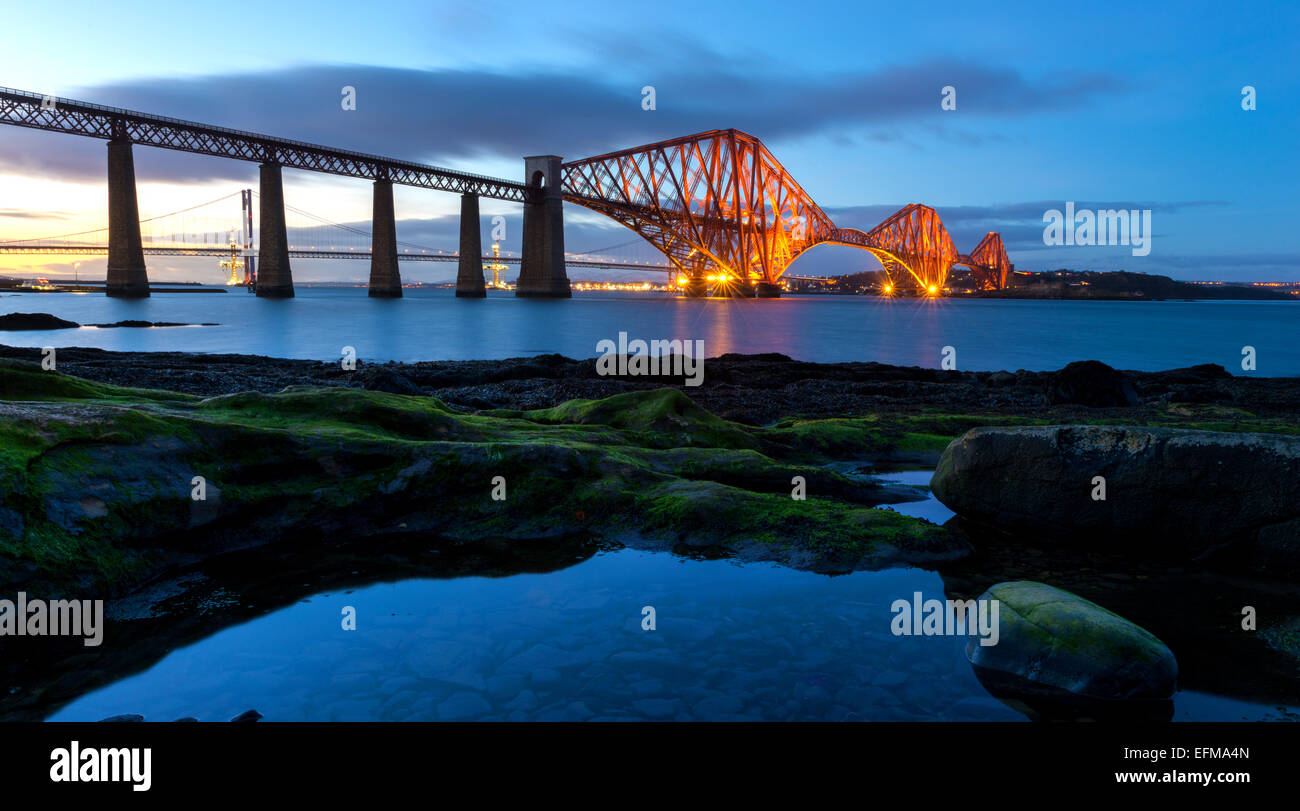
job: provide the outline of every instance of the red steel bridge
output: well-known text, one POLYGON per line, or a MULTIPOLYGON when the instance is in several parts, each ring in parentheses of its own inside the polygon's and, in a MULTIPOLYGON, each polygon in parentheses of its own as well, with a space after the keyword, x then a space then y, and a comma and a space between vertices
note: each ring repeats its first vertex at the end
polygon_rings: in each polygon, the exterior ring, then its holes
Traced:
MULTIPOLYGON (((991 232, 968 254, 960 254, 933 207, 910 204, 869 231, 838 227, 757 138, 733 129, 716 130, 566 163, 557 156, 526 157, 523 183, 259 134, 0 87, 0 123, 107 140, 108 152, 107 294, 131 297, 150 295, 144 254, 174 251, 143 240, 136 196, 132 146, 136 144, 260 163, 256 288, 259 297, 293 296, 290 256, 312 256, 315 249, 290 244, 281 178, 283 167, 372 180, 374 201, 370 251, 350 254, 371 260, 369 295, 387 297, 402 295, 398 258, 454 258, 458 261, 457 296, 484 296, 483 258, 477 208, 480 195, 523 204, 523 242, 517 296, 564 297, 571 295, 565 265, 587 263, 564 250, 563 202, 574 203, 616 219, 663 253, 671 264, 658 266, 686 278, 690 293, 704 295, 712 281, 715 292, 777 296, 790 263, 814 245, 833 244, 865 249, 880 261, 894 286, 910 287, 923 294, 939 293, 953 265, 967 265, 985 289, 1004 288, 1012 268, 999 235, 991 232), (461 194, 460 245, 456 253, 414 256, 396 240, 393 183, 461 194)), ((252 269, 252 194, 245 191, 244 247, 252 269)), ((50 246, 27 241, 28 252, 63 252, 87 246, 50 246)), ((184 246, 191 255, 224 250, 184 246)))
POLYGON ((895 285, 913 286, 920 292, 934 294, 941 291, 953 264, 967 265, 985 289, 1004 289, 1012 267, 999 234, 990 231, 970 254, 960 254, 933 207, 909 204, 868 232, 837 226, 756 137, 731 129, 701 133, 564 164, 564 199, 617 219, 660 249, 682 272, 693 278, 706 278, 714 267, 738 284, 756 286, 759 295, 774 294, 785 271, 800 254, 819 244, 845 245, 867 250, 877 257, 895 285))

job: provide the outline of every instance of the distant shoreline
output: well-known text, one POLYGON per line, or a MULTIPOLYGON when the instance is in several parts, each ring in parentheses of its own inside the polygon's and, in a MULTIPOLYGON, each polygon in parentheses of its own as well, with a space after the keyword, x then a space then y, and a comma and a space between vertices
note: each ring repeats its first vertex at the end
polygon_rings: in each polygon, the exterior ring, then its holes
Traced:
MULTIPOLYGON (((1063 269, 1041 272, 1013 272, 1007 279, 1005 289, 984 291, 972 274, 958 270, 952 271, 944 287, 946 298, 984 298, 1038 300, 1106 300, 1161 301, 1180 300, 1191 301, 1214 300, 1300 300, 1300 282, 1213 282, 1176 280, 1166 276, 1124 271, 1080 271, 1063 269)), ((832 278, 825 283, 804 285, 810 289, 806 292, 879 295, 882 288, 888 289, 894 283, 880 271, 869 271, 832 278)))
MULTIPOLYGON (((973 291, 965 293, 947 293, 932 297, 904 296, 889 297, 869 292, 853 293, 828 290, 801 290, 784 293, 785 297, 888 298, 903 300, 930 298, 947 301, 976 300, 1075 301, 1185 302, 1225 301, 1281 301, 1300 302, 1300 295, 1285 293, 1273 290, 1254 290, 1250 288, 1239 288, 1240 292, 1234 289, 1234 295, 1215 294, 1194 296, 1186 295, 1151 296, 1113 293, 1051 294, 1019 290, 995 291, 973 291)), ((103 287, 60 287, 56 289, 0 288, 0 295, 11 294, 103 294, 103 287)), ((150 287, 150 294, 229 293, 232 289, 216 285, 204 287, 196 286, 188 288, 150 287)), ((297 289, 365 290, 367 285, 351 283, 308 282, 296 284, 297 289)), ((574 293, 597 293, 612 292, 635 294, 641 292, 660 297, 686 298, 680 294, 663 291, 626 291, 581 290, 574 293)), ((439 285, 417 284, 403 286, 403 290, 450 290, 455 284, 439 285)), ((702 297, 698 300, 741 300, 734 297, 702 297)))

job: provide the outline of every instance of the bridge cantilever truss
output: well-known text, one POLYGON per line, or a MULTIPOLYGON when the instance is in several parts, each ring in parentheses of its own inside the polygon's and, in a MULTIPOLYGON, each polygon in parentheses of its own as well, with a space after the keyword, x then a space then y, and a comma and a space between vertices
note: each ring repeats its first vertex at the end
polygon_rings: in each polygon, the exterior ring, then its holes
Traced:
POLYGON ((839 229, 827 242, 864 248, 877 256, 892 279, 908 282, 927 292, 937 292, 944 284, 950 267, 957 261, 959 255, 935 209, 917 204, 909 204, 867 233, 854 229, 839 229))
POLYGON ((866 249, 875 255, 893 280, 932 293, 941 289, 953 264, 968 264, 985 288, 1004 288, 1011 266, 999 235, 991 232, 970 255, 960 255, 934 208, 911 203, 870 231, 838 228, 757 138, 734 129, 710 131, 564 164, 563 188, 565 199, 616 219, 657 247, 683 272, 697 279, 712 267, 742 281, 775 285, 795 258, 817 244, 840 244, 866 249))
POLYGON ((603 213, 631 228, 662 251, 678 268, 695 275, 710 265, 743 280, 775 281, 792 260, 834 230, 834 224, 756 138, 734 130, 718 130, 569 163, 564 166, 564 199, 603 213))
POLYGON ((1013 268, 1007 256, 1001 236, 995 232, 989 232, 970 255, 959 257, 958 261, 970 267, 985 289, 1004 289, 1013 268))

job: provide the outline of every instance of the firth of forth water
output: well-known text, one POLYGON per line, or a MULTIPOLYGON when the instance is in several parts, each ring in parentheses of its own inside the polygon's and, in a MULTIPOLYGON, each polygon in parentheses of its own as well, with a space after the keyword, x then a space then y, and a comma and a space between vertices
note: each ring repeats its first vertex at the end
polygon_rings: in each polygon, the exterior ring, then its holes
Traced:
POLYGON ((705 354, 779 352, 800 360, 822 362, 869 361, 908 366, 939 367, 944 346, 956 349, 957 368, 969 370, 1054 370, 1074 360, 1096 359, 1122 369, 1152 371, 1212 362, 1240 375, 1244 347, 1255 347, 1258 376, 1300 376, 1296 303, 1284 301, 1042 301, 803 296, 758 300, 689 299, 662 294, 608 292, 578 293, 570 300, 530 300, 495 291, 482 300, 457 299, 446 289, 410 288, 401 300, 369 299, 364 288, 298 288, 296 299, 260 300, 237 287, 228 293, 160 294, 144 300, 111 299, 99 294, 15 294, 0 296, 0 312, 46 312, 83 324, 136 320, 156 322, 217 323, 221 326, 148 329, 83 329, 0 333, 0 343, 24 346, 93 346, 111 350, 240 353, 324 360, 337 359, 346 345, 367 361, 494 359, 554 353, 576 358, 595 357, 597 342, 626 332, 629 338, 703 340, 705 354))

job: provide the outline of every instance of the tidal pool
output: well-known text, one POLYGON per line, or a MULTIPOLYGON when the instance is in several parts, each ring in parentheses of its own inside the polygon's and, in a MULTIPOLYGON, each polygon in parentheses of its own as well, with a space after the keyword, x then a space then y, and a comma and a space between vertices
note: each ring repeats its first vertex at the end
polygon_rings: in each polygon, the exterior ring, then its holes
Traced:
MULTIPOLYGON (((774 566, 614 547, 547 571, 496 576, 411 577, 354 588, 326 589, 173 650, 145 669, 84 694, 48 715, 51 721, 85 721, 132 713, 159 722, 188 717, 221 722, 254 708, 268 721, 569 721, 586 720, 819 721, 1025 721, 1026 715, 988 694, 965 657, 966 637, 894 636, 890 629, 893 601, 946 597, 945 582, 937 572, 908 568, 830 576, 774 566), (356 630, 343 629, 346 608, 355 609, 356 630), (653 608, 654 629, 647 629, 647 608, 653 608)), ((1174 697, 1173 720, 1277 720, 1296 717, 1292 709, 1184 690, 1174 697)), ((931 496, 889 507, 941 524, 953 514, 931 496)), ((914 470, 880 474, 883 482, 926 489, 932 471, 914 470)))
MULTIPOLYGON (((555 572, 491 578, 415 579, 318 594, 170 653, 148 669, 78 698, 51 715, 48 720, 94 720, 131 712, 155 721, 187 717, 223 722, 253 707, 269 721, 354 721, 785 720, 794 721, 1025 720, 1025 716, 986 693, 963 655, 964 638, 892 636, 889 603, 917 592, 943 599, 944 585, 937 573, 907 568, 830 577, 773 566, 690 559, 667 553, 618 549, 555 572), (357 630, 342 630, 344 607, 356 608, 357 630), (655 610, 655 630, 643 630, 643 608, 655 610)), ((1175 698, 1176 720, 1226 720, 1271 718, 1272 707, 1184 691, 1175 698)))

